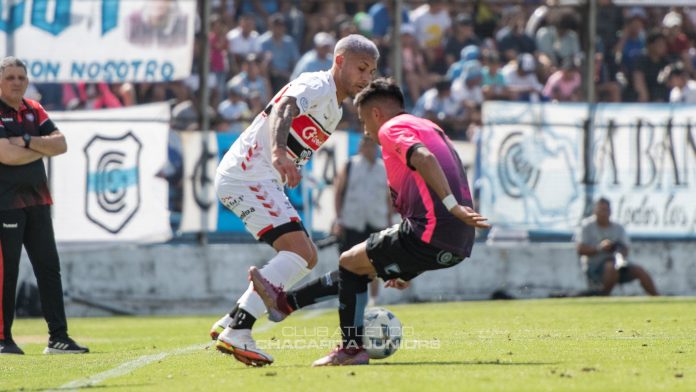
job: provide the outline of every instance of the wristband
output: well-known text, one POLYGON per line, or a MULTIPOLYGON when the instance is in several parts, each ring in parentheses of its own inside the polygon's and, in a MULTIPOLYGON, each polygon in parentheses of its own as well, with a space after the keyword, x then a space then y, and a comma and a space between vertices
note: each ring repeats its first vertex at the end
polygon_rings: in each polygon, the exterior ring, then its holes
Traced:
POLYGON ((443 197, 442 202, 448 211, 451 211, 454 207, 458 205, 458 203, 455 198, 451 193, 444 198, 443 197))

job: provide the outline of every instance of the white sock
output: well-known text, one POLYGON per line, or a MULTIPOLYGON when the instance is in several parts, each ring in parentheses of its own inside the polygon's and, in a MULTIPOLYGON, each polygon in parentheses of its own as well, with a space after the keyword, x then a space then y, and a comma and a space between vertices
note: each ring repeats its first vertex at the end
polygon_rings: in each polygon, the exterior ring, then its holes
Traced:
MULTIPOLYGON (((307 262, 300 256, 294 252, 286 251, 280 251, 277 255, 268 262, 260 271, 263 277, 275 285, 282 286, 285 290, 289 289, 312 271, 307 268, 307 262)), ((238 301, 240 307, 257 319, 267 310, 262 300, 259 296, 253 289, 253 283, 249 287, 238 301)))

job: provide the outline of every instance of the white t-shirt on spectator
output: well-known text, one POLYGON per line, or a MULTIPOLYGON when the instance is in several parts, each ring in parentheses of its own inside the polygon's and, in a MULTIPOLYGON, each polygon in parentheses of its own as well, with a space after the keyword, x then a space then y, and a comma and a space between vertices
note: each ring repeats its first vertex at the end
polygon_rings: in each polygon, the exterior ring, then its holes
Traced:
POLYGON ((245 56, 250 53, 260 53, 260 46, 258 40, 259 33, 256 31, 251 32, 247 38, 242 35, 242 29, 238 27, 228 32, 226 36, 228 43, 229 52, 233 54, 245 56))
POLYGON ((517 65, 513 63, 505 65, 501 72, 508 87, 513 91, 519 92, 517 91, 527 90, 531 88, 535 90, 537 93, 543 91, 543 85, 539 82, 535 73, 530 73, 523 75, 519 75, 517 72, 517 65))
POLYGON ((451 92, 452 96, 457 102, 461 103, 463 102, 471 104, 475 104, 479 105, 483 103, 484 98, 481 85, 473 86, 470 88, 467 86, 463 78, 458 78, 452 83, 451 92))
POLYGON ((415 33, 421 47, 426 48, 435 48, 444 46, 444 39, 445 31, 451 27, 451 17, 445 8, 436 14, 431 14, 429 5, 425 4, 412 11, 409 16, 411 23, 415 28, 415 33))
POLYGON ((671 89, 670 96, 670 103, 696 103, 696 81, 690 79, 683 88, 675 87, 671 89))

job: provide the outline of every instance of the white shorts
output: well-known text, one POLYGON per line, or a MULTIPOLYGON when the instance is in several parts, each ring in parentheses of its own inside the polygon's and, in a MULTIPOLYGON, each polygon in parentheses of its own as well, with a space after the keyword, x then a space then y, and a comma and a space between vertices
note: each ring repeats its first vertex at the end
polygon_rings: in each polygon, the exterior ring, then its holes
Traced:
POLYGON ((276 180, 247 181, 231 179, 218 175, 215 180, 216 191, 219 199, 223 205, 237 215, 243 222, 247 230, 258 240, 263 240, 271 245, 277 238, 286 233, 296 231, 304 231, 299 215, 288 199, 281 184, 276 180))

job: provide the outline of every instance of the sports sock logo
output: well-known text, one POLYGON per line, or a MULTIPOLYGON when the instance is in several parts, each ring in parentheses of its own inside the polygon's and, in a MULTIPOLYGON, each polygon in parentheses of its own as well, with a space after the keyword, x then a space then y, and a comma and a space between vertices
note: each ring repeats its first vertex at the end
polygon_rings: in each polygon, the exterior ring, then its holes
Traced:
POLYGON ((18 224, 16 223, 3 223, 3 228, 5 228, 14 229, 18 227, 18 224))

